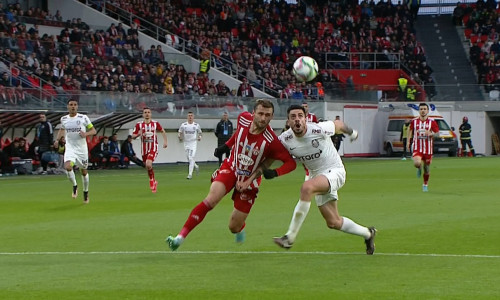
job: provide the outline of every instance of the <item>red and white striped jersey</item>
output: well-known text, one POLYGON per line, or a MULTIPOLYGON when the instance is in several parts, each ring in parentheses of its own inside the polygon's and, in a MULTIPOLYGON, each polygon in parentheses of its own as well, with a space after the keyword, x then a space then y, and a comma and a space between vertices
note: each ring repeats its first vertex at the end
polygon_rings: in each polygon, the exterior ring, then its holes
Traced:
POLYGON ((308 113, 306 119, 307 122, 311 122, 318 123, 318 121, 316 115, 313 113, 308 113))
MULTIPOLYGON (((292 157, 279 140, 269 125, 261 134, 256 135, 249 133, 253 118, 252 114, 248 112, 244 112, 239 115, 236 131, 227 143, 225 144, 232 148, 228 161, 234 171, 238 181, 244 181, 249 177, 266 158, 270 158, 284 162, 284 164, 276 170, 279 175, 283 175, 295 169, 296 164, 292 157)), ((250 188, 258 188, 262 177, 258 177, 251 185, 250 188)))
POLYGON ((429 130, 435 133, 439 132, 439 128, 437 123, 433 118, 428 118, 424 121, 420 120, 420 118, 416 118, 411 121, 409 129, 412 133, 413 142, 412 143, 413 152, 432 155, 433 153, 433 136, 427 136, 425 131, 429 130))
POLYGON ((160 123, 154 120, 152 120, 148 123, 143 122, 145 121, 141 121, 136 124, 134 129, 133 134, 141 133, 141 139, 142 145, 141 152, 142 150, 142 155, 146 155, 152 151, 157 152, 158 150, 158 137, 156 133, 158 131, 162 131, 163 129, 160 123))

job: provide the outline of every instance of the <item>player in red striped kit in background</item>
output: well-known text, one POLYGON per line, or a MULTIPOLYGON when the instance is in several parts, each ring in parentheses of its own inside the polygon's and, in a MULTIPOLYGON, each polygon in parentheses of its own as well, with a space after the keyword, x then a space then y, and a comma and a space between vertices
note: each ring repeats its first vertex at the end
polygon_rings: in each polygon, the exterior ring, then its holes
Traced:
POLYGON ((144 120, 137 123, 132 134, 132 138, 135 139, 140 136, 141 138, 142 145, 141 149, 142 159, 145 163, 145 166, 148 172, 150 188, 153 193, 156 193, 158 183, 155 179, 153 167, 153 163, 158 154, 158 139, 157 132, 160 132, 163 138, 163 148, 167 148, 167 137, 165 131, 159 122, 152 120, 152 113, 150 108, 146 107, 143 110, 143 116, 144 120))
POLYGON ((234 208, 230 219, 229 226, 230 231, 236 235, 236 242, 242 243, 245 238, 245 221, 257 197, 261 180, 261 174, 265 173, 265 178, 271 178, 289 173, 296 168, 296 163, 278 139, 269 124, 274 115, 274 106, 269 100, 257 99, 253 113, 243 112, 238 117, 236 130, 230 139, 223 145, 216 149, 214 156, 231 148, 231 155, 225 159, 221 166, 212 176, 212 183, 208 195, 192 210, 183 227, 176 237, 168 236, 166 241, 172 251, 177 249, 192 230, 203 221, 207 213, 211 210, 221 201, 224 196, 234 189, 232 196, 234 208), (283 161, 283 165, 274 170, 264 170, 259 165, 267 158, 283 161), (254 181, 246 180, 251 176, 255 176, 254 181))
POLYGON ((407 145, 408 149, 413 149, 412 159, 413 158, 414 165, 417 169, 417 177, 420 177, 422 172, 422 163, 424 172, 423 179, 423 185, 422 190, 427 193, 428 189, 428 184, 430 173, 430 165, 432 161, 433 149, 433 140, 436 135, 439 134, 439 129, 438 125, 434 119, 428 117, 429 107, 426 103, 419 103, 419 117, 411 120, 409 130, 408 128, 407 145), (413 137, 412 148, 410 148, 410 142, 413 137))

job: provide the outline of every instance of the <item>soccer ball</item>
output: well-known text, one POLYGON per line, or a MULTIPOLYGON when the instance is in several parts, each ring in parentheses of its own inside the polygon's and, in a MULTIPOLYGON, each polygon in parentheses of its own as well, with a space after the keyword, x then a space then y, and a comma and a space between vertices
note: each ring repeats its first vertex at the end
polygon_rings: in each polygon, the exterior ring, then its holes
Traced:
POLYGON ((293 72, 298 81, 303 82, 307 82, 312 80, 317 76, 318 72, 318 66, 316 61, 312 58, 308 56, 301 56, 294 62, 293 67, 293 72))

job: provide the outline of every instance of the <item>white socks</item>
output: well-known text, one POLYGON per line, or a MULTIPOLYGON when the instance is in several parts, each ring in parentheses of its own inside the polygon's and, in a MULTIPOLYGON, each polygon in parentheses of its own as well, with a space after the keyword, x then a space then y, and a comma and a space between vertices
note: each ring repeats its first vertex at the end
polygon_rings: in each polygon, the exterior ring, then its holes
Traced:
POLYGON ((87 173, 84 177, 82 174, 83 190, 84 192, 88 192, 89 184, 89 174, 87 173))
POLYGON ((344 232, 360 236, 362 236, 366 239, 368 239, 371 237, 371 233, 367 228, 356 223, 350 219, 346 217, 343 217, 343 224, 340 230, 344 232))
POLYGON ((77 185, 77 184, 74 172, 73 170, 69 171, 66 171, 67 176, 70 181, 74 187, 75 186, 77 185))
POLYGON ((292 219, 290 223, 288 231, 286 234, 288 238, 288 240, 292 243, 294 242, 300 228, 308 213, 311 203, 312 202, 308 201, 299 200, 295 208, 292 219))
POLYGON ((189 164, 188 175, 192 176, 193 170, 195 166, 195 162, 194 158, 189 158, 189 164))

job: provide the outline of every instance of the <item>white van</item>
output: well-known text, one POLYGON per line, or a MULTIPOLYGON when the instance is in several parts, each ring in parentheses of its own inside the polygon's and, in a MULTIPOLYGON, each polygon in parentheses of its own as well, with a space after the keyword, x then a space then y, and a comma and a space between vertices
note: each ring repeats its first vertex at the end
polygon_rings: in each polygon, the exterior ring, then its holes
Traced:
MULTIPOLYGON (((401 139, 401 133, 403 125, 406 120, 410 120, 419 117, 419 109, 418 104, 410 103, 405 105, 402 103, 400 107, 392 106, 386 131, 384 137, 384 149, 389 157, 390 156, 397 152, 403 152, 403 143, 401 139)), ((445 153, 449 156, 456 156, 458 145, 457 137, 453 130, 439 113, 434 104, 429 104, 429 112, 428 116, 436 121, 439 127, 439 136, 434 139, 434 153, 445 153)), ((410 154, 412 152, 408 149, 407 150, 410 154)))

